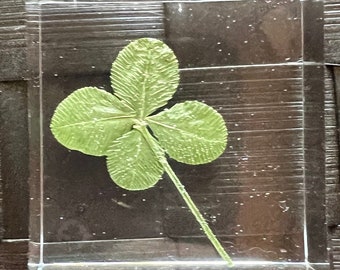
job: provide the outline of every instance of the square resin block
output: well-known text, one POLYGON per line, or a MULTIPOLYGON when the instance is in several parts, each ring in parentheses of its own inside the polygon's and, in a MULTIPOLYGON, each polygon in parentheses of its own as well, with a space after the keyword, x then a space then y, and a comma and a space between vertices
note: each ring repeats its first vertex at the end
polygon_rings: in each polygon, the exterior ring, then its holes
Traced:
POLYGON ((144 191, 127 191, 117 186, 110 178, 106 168, 105 157, 94 157, 66 149, 55 140, 49 128, 51 117, 57 105, 74 90, 87 86, 96 86, 112 93, 109 76, 111 65, 120 50, 131 41, 145 36, 162 40, 174 50, 180 65, 180 86, 168 106, 187 100, 198 100, 212 106, 225 118, 229 132, 227 149, 221 157, 211 163, 197 166, 188 165, 169 160, 172 167, 223 246, 235 263, 234 269, 266 269, 271 270, 328 269, 325 217, 325 176, 324 71, 322 51, 322 2, 290 0, 254 1, 245 0, 231 1, 66 1, 27 1, 28 53, 31 75, 28 94, 30 125, 30 269, 108 269, 217 270, 226 269, 226 265, 213 248, 167 175, 152 188, 144 191))

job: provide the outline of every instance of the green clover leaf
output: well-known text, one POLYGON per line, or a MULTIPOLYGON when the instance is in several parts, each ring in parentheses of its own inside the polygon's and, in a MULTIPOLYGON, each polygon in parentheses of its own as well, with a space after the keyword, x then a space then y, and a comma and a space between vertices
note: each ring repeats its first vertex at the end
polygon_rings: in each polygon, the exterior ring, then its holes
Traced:
POLYGON ((51 130, 56 139, 63 145, 68 148, 73 150, 77 150, 89 155, 102 156, 106 154, 108 148, 114 140, 118 138, 130 130, 135 116, 135 112, 124 106, 117 97, 103 90, 93 87, 86 87, 75 91, 60 103, 56 109, 51 121, 51 130))
POLYGON ((107 167, 112 180, 119 186, 128 190, 143 190, 154 186, 161 178, 165 170, 204 231, 222 258, 230 265, 233 263, 214 234, 166 160, 166 154, 177 161, 189 164, 201 164, 211 162, 220 156, 225 150, 227 139, 227 128, 221 115, 211 107, 198 101, 188 101, 178 104, 157 114, 152 115, 156 110, 165 105, 172 97, 178 87, 179 79, 178 61, 172 50, 160 40, 149 38, 143 38, 132 42, 121 51, 112 65, 110 78, 114 94, 109 93, 94 87, 87 87, 76 90, 61 102, 56 109, 51 121, 51 131, 58 142, 70 149, 77 150, 89 155, 100 156, 107 156, 107 167))

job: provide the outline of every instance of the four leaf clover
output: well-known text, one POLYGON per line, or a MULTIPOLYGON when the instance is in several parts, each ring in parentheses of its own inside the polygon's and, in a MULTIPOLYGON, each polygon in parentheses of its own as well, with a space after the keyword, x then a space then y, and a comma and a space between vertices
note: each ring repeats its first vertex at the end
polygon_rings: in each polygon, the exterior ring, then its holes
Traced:
POLYGON ((179 83, 179 72, 177 59, 172 50, 160 40, 149 38, 143 38, 132 42, 121 51, 112 65, 110 78, 114 94, 105 91, 94 87, 86 87, 76 90, 61 102, 56 109, 51 121, 51 130, 56 139, 67 148, 80 151, 88 155, 101 156, 106 156, 108 171, 113 181, 122 188, 129 190, 143 190, 153 187, 166 171, 204 231, 222 257, 231 265, 231 261, 221 245, 168 163, 166 155, 177 161, 188 164, 201 164, 211 162, 217 158, 224 152, 227 141, 227 129, 222 116, 210 106, 198 101, 188 101, 177 104, 156 114, 155 111, 166 105, 176 91, 179 83))

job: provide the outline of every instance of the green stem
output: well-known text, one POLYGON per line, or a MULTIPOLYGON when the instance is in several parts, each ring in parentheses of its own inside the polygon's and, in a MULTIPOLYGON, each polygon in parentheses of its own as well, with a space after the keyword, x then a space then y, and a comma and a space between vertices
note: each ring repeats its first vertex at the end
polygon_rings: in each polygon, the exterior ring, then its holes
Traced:
POLYGON ((216 237, 197 207, 186 190, 168 163, 167 161, 165 164, 163 164, 165 170, 174 184, 177 189, 189 208, 199 224, 206 235, 218 253, 228 264, 231 268, 233 265, 233 263, 230 257, 226 252, 219 241, 216 237))
POLYGON ((233 263, 230 257, 226 252, 219 241, 216 237, 203 216, 193 201, 183 185, 178 178, 167 161, 164 155, 159 155, 159 153, 164 153, 161 151, 156 151, 157 148, 160 148, 145 126, 138 126, 137 129, 141 132, 148 143, 155 153, 159 158, 163 166, 166 173, 167 173, 177 189, 187 205, 199 224, 206 235, 220 256, 227 262, 228 266, 232 267, 233 263))

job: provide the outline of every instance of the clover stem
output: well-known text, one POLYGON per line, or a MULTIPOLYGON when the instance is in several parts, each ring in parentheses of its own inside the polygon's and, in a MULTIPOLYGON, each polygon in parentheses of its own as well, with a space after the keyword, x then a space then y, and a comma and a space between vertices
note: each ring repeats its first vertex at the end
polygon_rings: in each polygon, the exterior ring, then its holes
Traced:
POLYGON ((156 149, 160 148, 156 141, 148 131, 145 125, 139 126, 141 125, 137 125, 133 127, 141 132, 153 151, 158 157, 165 171, 169 176, 172 181, 182 197, 192 213, 204 232, 222 259, 226 261, 229 267, 233 267, 233 263, 230 257, 226 252, 219 241, 216 237, 203 216, 195 204, 186 190, 184 186, 180 181, 175 173, 172 169, 164 155, 163 150, 157 151, 156 149), (161 155, 158 154, 161 153, 161 155))
POLYGON ((233 263, 230 257, 226 252, 219 241, 214 234, 203 216, 193 201, 183 185, 178 178, 172 169, 168 162, 164 162, 163 165, 166 172, 169 176, 172 181, 182 197, 191 211, 204 232, 216 250, 219 254, 228 264, 231 268, 233 265, 233 263))

